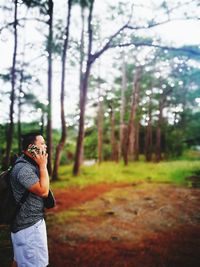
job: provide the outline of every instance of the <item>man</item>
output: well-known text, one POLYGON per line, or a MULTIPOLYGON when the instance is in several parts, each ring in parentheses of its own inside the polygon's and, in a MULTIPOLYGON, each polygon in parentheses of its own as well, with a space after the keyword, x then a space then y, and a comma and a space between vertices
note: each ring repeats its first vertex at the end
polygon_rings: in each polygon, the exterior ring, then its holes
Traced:
POLYGON ((23 137, 22 148, 23 146, 23 154, 17 159, 15 164, 11 173, 11 185, 15 199, 19 202, 26 191, 28 190, 28 195, 25 201, 22 205, 11 227, 11 236, 14 253, 14 259, 12 267, 44 267, 48 265, 48 253, 47 240, 46 225, 44 219, 44 203, 43 198, 48 197, 49 187, 49 178, 47 168, 47 156, 46 151, 47 147, 43 136, 38 133, 29 133, 23 137), (38 151, 29 148, 34 148, 35 145, 38 149, 38 151))

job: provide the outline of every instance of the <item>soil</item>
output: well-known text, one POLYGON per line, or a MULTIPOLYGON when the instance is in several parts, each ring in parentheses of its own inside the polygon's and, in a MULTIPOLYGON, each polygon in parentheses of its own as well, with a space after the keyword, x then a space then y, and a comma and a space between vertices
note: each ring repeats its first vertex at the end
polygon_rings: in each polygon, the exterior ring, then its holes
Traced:
POLYGON ((63 190, 58 190, 54 192, 57 200, 57 207, 47 212, 47 219, 50 259, 50 267, 200 267, 200 189, 180 187, 168 184, 157 184, 149 182, 142 182, 135 184, 101 184, 81 189, 74 188, 63 190))

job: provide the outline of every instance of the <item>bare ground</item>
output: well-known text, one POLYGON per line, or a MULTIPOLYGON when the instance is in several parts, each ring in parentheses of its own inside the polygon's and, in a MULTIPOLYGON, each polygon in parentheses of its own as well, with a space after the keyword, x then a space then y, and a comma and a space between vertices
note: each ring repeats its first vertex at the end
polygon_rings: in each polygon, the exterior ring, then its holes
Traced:
POLYGON ((175 186, 167 184, 143 183, 138 184, 102 184, 81 189, 77 189, 59 190, 55 192, 57 200, 57 207, 48 213, 47 218, 50 258, 50 267, 128 267, 200 267, 200 190, 175 186))

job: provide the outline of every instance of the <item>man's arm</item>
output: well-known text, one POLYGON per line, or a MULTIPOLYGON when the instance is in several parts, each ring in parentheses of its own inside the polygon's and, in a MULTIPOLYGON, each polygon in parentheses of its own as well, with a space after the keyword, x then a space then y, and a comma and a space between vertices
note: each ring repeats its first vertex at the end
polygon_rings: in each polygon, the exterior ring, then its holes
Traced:
POLYGON ((29 191, 39 196, 44 198, 48 196, 49 188, 49 177, 47 169, 47 155, 45 154, 39 154, 35 157, 34 161, 35 160, 39 167, 39 181, 33 185, 29 188, 29 191))

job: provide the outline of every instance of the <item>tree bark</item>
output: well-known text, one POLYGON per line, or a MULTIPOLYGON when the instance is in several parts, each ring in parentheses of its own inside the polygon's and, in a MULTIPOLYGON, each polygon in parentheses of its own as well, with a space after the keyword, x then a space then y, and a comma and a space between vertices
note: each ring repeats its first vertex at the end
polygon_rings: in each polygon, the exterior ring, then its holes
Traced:
POLYGON ((52 174, 52 49, 53 29, 53 0, 48 0, 48 14, 49 18, 48 22, 49 32, 47 48, 48 56, 48 102, 47 122, 47 135, 46 133, 47 139, 47 143, 48 161, 48 165, 47 163, 48 170, 50 177, 52 174))
POLYGON ((87 97, 88 82, 92 63, 94 62, 94 58, 92 54, 91 55, 92 47, 92 41, 93 35, 91 21, 92 23, 92 19, 93 5, 94 1, 92 0, 90 4, 88 20, 88 48, 86 70, 84 74, 83 75, 82 81, 80 89, 80 112, 79 125, 79 129, 76 147, 75 158, 75 160, 73 168, 73 175, 78 175, 79 173, 81 162, 82 149, 83 145, 84 135, 84 127, 85 113, 85 109, 87 97))
POLYGON ((99 89, 98 100, 98 116, 97 118, 98 122, 97 120, 98 134, 98 163, 100 164, 102 162, 103 158, 103 128, 103 100, 101 99, 102 95, 101 97, 100 87, 100 83, 99 85, 99 89))
POLYGON ((142 68, 140 67, 139 66, 136 70, 134 78, 133 87, 132 101, 131 110, 128 126, 127 131, 126 141, 125 145, 124 158, 124 162, 126 166, 128 163, 129 152, 130 146, 130 140, 132 131, 134 131, 134 135, 131 137, 134 139, 132 143, 136 142, 135 141, 135 134, 134 123, 136 119, 136 114, 139 100, 140 82, 142 72, 142 68))
POLYGON ((139 159, 139 151, 140 153, 139 148, 139 141, 140 133, 139 135, 140 130, 139 132, 140 128, 140 125, 138 121, 135 121, 135 127, 134 125, 135 129, 135 141, 133 145, 133 159, 134 161, 138 161, 139 159))
POLYGON ((169 95, 172 91, 171 87, 164 92, 163 93, 160 97, 159 102, 159 111, 158 122, 156 132, 156 161, 158 162, 162 160, 162 151, 161 147, 162 135, 163 115, 163 110, 165 106, 166 98, 167 100, 167 95, 169 95))
POLYGON ((66 123, 65 118, 64 102, 65 90, 65 75, 66 77, 65 67, 66 63, 68 46, 69 34, 70 21, 71 13, 71 0, 68 0, 68 10, 67 23, 66 27, 64 43, 63 47, 62 60, 62 67, 61 86, 60 102, 61 108, 61 120, 62 130, 61 137, 57 146, 56 151, 54 166, 52 179, 55 180, 59 179, 58 178, 58 170, 60 163, 62 151, 64 147, 66 141, 67 135, 66 123))
POLYGON ((111 159, 112 161, 116 161, 117 163, 118 159, 118 149, 116 140, 115 135, 115 115, 114 111, 112 107, 109 108, 111 108, 110 117, 111 133, 111 159))
POLYGON ((152 102, 151 95, 148 97, 150 97, 148 113, 148 123, 146 128, 145 143, 145 153, 146 161, 151 161, 152 159, 152 102))
POLYGON ((123 156, 124 146, 124 141, 123 143, 124 138, 123 133, 124 133, 125 121, 124 123, 125 106, 125 92, 127 84, 126 70, 126 66, 125 57, 124 51, 123 50, 122 57, 122 77, 121 94, 121 99, 120 116, 120 144, 119 155, 122 156, 123 156))
MULTIPOLYGON (((81 95, 82 91, 81 88, 83 77, 83 72, 84 56, 84 46, 85 46, 84 42, 84 38, 85 26, 84 28, 85 20, 85 6, 81 5, 81 30, 80 47, 80 66, 79 83, 79 87, 80 95, 79 99, 81 99, 81 95)), ((83 163, 84 159, 84 147, 82 144, 81 151, 81 161, 80 159, 81 164, 83 163)))
POLYGON ((75 176, 79 174, 80 167, 81 163, 81 153, 83 144, 84 136, 84 127, 85 113, 85 109, 87 94, 88 81, 91 67, 91 63, 89 61, 88 64, 86 72, 83 77, 82 87, 81 88, 82 92, 80 102, 80 112, 79 125, 79 129, 76 147, 75 160, 73 169, 73 173, 75 176))
POLYGON ((98 163, 100 164, 102 162, 103 158, 103 150, 102 152, 103 148, 103 101, 99 101, 98 114, 98 163))
POLYGON ((23 87, 24 74, 23 73, 24 64, 22 64, 20 74, 20 85, 19 89, 18 104, 18 151, 20 154, 22 150, 21 133, 21 115, 22 109, 21 111, 22 107, 21 98, 21 93, 23 93, 22 87, 23 87))
POLYGON ((10 101, 9 124, 8 131, 6 137, 6 153, 5 158, 3 163, 3 167, 4 169, 8 168, 8 167, 10 163, 12 141, 13 141, 14 122, 13 119, 14 109, 15 95, 16 75, 16 59, 17 55, 18 37, 17 29, 18 21, 17 22, 18 16, 17 18, 18 7, 17 0, 15 0, 14 3, 14 25, 13 23, 14 29, 14 48, 12 61, 11 78, 11 88, 10 101))
POLYGON ((158 162, 162 160, 161 147, 161 129, 163 117, 162 115, 163 113, 163 107, 161 99, 159 102, 159 111, 158 122, 156 132, 156 162, 158 162))

